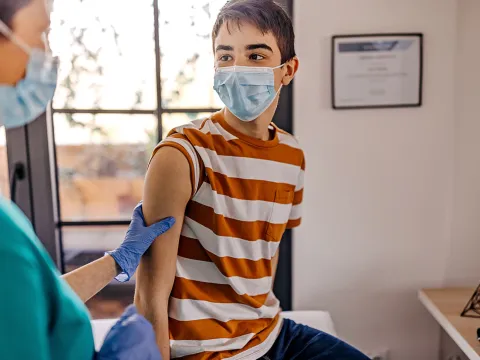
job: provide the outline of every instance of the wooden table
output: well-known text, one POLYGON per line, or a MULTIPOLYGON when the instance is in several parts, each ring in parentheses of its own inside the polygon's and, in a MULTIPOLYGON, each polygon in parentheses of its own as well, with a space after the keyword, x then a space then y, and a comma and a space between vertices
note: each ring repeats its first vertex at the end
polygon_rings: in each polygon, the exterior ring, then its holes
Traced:
POLYGON ((470 360, 480 360, 480 343, 477 339, 476 332, 480 325, 480 318, 461 317, 460 315, 475 289, 455 288, 447 289, 426 289, 419 291, 419 298, 422 303, 444 330, 465 354, 470 360))

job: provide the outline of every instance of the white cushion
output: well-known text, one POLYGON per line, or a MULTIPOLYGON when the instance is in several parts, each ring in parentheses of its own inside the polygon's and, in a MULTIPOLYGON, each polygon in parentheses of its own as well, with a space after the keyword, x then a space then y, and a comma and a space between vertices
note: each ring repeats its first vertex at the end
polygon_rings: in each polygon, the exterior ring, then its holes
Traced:
POLYGON ((119 319, 102 319, 100 320, 92 320, 91 322, 93 331, 95 346, 96 350, 99 351, 108 332, 113 326, 117 321, 119 319))
MULTIPOLYGON (((300 324, 306 325, 325 332, 336 337, 336 333, 334 329, 332 318, 328 312, 320 311, 291 311, 289 312, 283 312, 282 315, 285 318, 290 319, 300 324)), ((92 320, 92 325, 95 344, 95 349, 99 350, 108 332, 111 328, 116 323, 117 319, 104 319, 100 320, 92 320)))

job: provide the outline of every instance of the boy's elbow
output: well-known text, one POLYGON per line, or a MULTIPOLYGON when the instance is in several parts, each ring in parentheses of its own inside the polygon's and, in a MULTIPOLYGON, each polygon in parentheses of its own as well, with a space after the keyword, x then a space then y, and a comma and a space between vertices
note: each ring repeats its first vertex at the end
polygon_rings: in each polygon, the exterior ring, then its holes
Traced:
POLYGON ((140 291, 136 290, 134 302, 139 314, 143 316, 153 324, 155 324, 159 318, 164 318, 168 312, 169 294, 157 294, 156 296, 148 292, 140 291))
POLYGON ((158 285, 163 283, 160 279, 150 276, 153 272, 151 267, 148 266, 148 260, 143 257, 141 264, 137 273, 136 286, 134 300, 135 305, 139 313, 150 320, 155 312, 157 312, 168 309, 168 303, 171 290, 167 287, 158 285))

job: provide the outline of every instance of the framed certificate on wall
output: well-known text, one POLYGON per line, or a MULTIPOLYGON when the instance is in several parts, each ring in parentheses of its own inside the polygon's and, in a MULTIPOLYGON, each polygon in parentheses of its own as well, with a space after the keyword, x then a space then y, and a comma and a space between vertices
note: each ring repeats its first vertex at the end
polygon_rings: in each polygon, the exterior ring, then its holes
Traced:
POLYGON ((422 105, 423 50, 423 35, 419 33, 396 33, 394 34, 336 35, 332 37, 332 68, 331 72, 332 82, 332 108, 337 109, 385 108, 396 107, 417 107, 422 105))

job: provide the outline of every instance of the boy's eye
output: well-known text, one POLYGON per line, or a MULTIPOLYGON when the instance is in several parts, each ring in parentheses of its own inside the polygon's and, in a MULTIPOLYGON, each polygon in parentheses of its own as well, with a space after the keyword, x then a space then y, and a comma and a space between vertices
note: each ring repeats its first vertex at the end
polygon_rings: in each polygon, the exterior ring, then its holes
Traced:
POLYGON ((219 61, 226 62, 232 60, 232 57, 229 55, 224 55, 220 57, 219 60, 219 61))
POLYGON ((252 54, 248 57, 252 60, 259 61, 259 60, 263 60, 264 58, 265 57, 259 54, 252 54))

